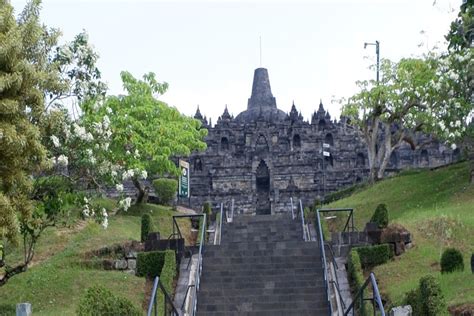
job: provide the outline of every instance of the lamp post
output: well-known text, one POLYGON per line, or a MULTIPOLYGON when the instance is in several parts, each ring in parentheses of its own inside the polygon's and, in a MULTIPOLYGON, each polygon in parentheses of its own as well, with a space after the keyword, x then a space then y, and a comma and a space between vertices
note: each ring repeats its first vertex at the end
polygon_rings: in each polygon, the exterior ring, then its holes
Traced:
POLYGON ((375 41, 375 43, 364 43, 364 48, 365 50, 367 46, 372 45, 376 46, 376 55, 377 59, 376 66, 376 79, 377 83, 379 82, 379 78, 380 62, 380 43, 379 41, 375 41))

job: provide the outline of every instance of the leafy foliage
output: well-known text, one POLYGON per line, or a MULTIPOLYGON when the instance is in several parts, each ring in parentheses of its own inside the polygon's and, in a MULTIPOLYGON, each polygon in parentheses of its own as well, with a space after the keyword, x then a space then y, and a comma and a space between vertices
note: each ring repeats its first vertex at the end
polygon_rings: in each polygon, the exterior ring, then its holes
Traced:
POLYGON ((353 249, 358 253, 362 267, 365 269, 388 262, 392 255, 391 249, 389 244, 383 244, 379 245, 361 247, 357 247, 353 249))
POLYGON ((126 298, 120 297, 115 295, 107 289, 100 286, 93 286, 87 290, 81 300, 77 309, 77 315, 82 316, 108 315, 127 316, 139 316, 143 315, 143 312, 126 298))
POLYGON ((154 188, 159 200, 159 203, 163 205, 169 205, 169 204, 173 199, 176 195, 178 183, 175 179, 160 178, 162 179, 157 179, 153 181, 153 184, 154 188))
MULTIPOLYGON (((165 256, 168 251, 153 251, 149 252, 144 252, 138 253, 137 258, 137 269, 136 276, 144 276, 152 278, 160 275, 161 272, 164 265, 165 260, 165 256)), ((175 252, 171 251, 173 254, 175 252)))
POLYGON ((377 223, 378 227, 381 228, 386 228, 388 225, 389 220, 388 219, 388 213, 387 206, 384 204, 379 204, 376 208, 374 213, 370 221, 371 222, 377 223))
POLYGON ((422 306, 422 315, 433 316, 439 315, 446 310, 446 307, 444 299, 439 283, 431 274, 420 279, 419 288, 422 306))
POLYGON ((443 273, 447 273, 457 271, 463 271, 464 269, 464 265, 463 256, 461 252, 457 249, 455 248, 449 248, 445 249, 441 257, 441 272, 443 273))
POLYGON ((147 240, 149 233, 154 231, 153 223, 150 214, 143 214, 141 218, 141 242, 145 242, 147 240))

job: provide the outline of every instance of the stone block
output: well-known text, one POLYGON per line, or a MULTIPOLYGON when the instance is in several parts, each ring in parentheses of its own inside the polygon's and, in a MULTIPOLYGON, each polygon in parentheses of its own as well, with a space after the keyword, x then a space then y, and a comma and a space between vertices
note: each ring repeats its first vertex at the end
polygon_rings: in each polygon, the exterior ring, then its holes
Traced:
POLYGON ((125 257, 127 258, 125 259, 136 259, 137 257, 137 252, 132 250, 128 252, 127 253, 125 257))
POLYGON ((113 270, 114 268, 114 261, 109 259, 106 259, 102 261, 103 269, 106 270, 113 270))
POLYGON ((136 259, 130 259, 128 260, 127 261, 128 269, 133 270, 137 269, 136 268, 136 259))
POLYGON ((116 260, 114 263, 114 269, 117 270, 123 270, 127 269, 127 260, 120 259, 122 260, 116 260))
POLYGON ((390 316, 412 316, 412 307, 409 305, 405 305, 407 306, 400 306, 392 308, 389 313, 390 316))
POLYGON ((30 303, 20 303, 16 305, 16 316, 31 316, 32 314, 32 307, 30 303))

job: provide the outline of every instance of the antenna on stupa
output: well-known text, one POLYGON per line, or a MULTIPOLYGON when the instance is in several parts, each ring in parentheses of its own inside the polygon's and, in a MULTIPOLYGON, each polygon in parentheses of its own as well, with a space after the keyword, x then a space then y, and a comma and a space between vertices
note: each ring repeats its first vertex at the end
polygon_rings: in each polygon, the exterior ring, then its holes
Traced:
POLYGON ((261 35, 259 38, 260 54, 260 67, 262 67, 262 46, 261 35))

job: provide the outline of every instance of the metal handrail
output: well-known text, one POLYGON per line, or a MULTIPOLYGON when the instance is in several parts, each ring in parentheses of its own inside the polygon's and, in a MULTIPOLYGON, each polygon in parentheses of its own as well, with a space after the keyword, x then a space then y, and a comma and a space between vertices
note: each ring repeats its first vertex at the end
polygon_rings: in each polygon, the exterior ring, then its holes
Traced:
POLYGON ((300 207, 300 212, 302 225, 303 233, 303 240, 306 241, 307 241, 306 230, 305 225, 304 214, 302 204, 301 198, 299 201, 300 207))
MULTIPOLYGON (((356 314, 355 313, 355 304, 358 298, 360 297, 362 303, 365 299, 363 298, 363 294, 364 290, 368 287, 369 283, 372 285, 373 297, 368 299, 372 301, 374 312, 374 316, 376 309, 375 305, 377 305, 379 311, 381 316, 385 316, 385 312, 376 280, 375 275, 372 271, 369 276, 366 280, 362 286, 358 291, 353 301, 344 313, 344 316, 349 315, 349 313, 352 309, 352 315, 356 314)), ((361 304, 361 308, 363 308, 363 304, 361 304)))
MULTIPOLYGON (((174 215, 173 218, 188 218, 192 218, 201 217, 204 219, 201 223, 201 232, 199 248, 198 257, 198 266, 195 272, 195 275, 193 289, 194 287, 193 295, 192 306, 191 304, 192 311, 191 315, 196 315, 197 307, 197 292, 199 289, 200 281, 200 277, 202 270, 202 258, 203 244, 205 243, 206 225, 207 218, 206 214, 184 214, 180 215, 174 215)), ((187 291, 184 300, 187 298, 189 291, 187 291)), ((190 261, 193 258, 191 257, 190 261)))
POLYGON ((293 221, 295 218, 294 210, 293 199, 294 198, 290 197, 291 210, 292 216, 293 221))
POLYGON ((219 236, 218 243, 220 246, 221 242, 222 230, 223 216, 223 212, 222 208, 220 213, 219 230, 219 236))
MULTIPOLYGON (((342 208, 340 209, 317 209, 316 214, 317 212, 318 229, 319 241, 321 250, 321 254, 324 273, 325 287, 328 301, 329 305, 329 314, 332 315, 332 309, 329 292, 329 282, 328 277, 326 256, 325 249, 324 237, 322 231, 320 212, 324 213, 336 211, 349 211, 350 213, 349 217, 344 228, 344 232, 348 228, 352 228, 352 231, 356 230, 354 226, 353 209, 351 208, 342 208), (352 227, 347 227, 351 219, 352 227)), ((375 276, 372 272, 371 274, 364 284, 359 290, 351 304, 344 313, 344 316, 348 315, 349 311, 352 309, 353 313, 351 314, 354 315, 354 308, 356 300, 359 296, 363 295, 363 290, 368 286, 369 282, 372 283, 372 286, 374 294, 373 298, 372 298, 374 310, 374 316, 375 314, 375 304, 376 302, 382 315, 380 316, 385 316, 385 314, 382 303, 375 276)), ((344 307, 345 303, 342 299, 337 278, 337 273, 336 276, 336 289, 344 307)), ((329 248, 331 252, 333 248, 329 248)), ((333 261, 335 261, 333 255, 333 261)))
POLYGON ((339 212, 349 212, 349 216, 343 229, 342 232, 345 232, 350 229, 352 232, 356 231, 354 221, 354 209, 352 208, 333 208, 331 209, 319 209, 318 211, 322 212, 320 213, 339 212), (351 224, 349 227, 349 223, 351 224))
POLYGON ((192 288, 196 286, 193 284, 190 285, 188 285, 185 296, 184 297, 181 307, 181 310, 185 309, 184 308, 184 306, 186 302, 186 300, 188 296, 190 288, 192 288))
MULTIPOLYGON (((337 292, 338 295, 342 304, 343 310, 346 308, 344 300, 341 293, 338 278, 337 273, 335 270, 334 277, 335 281, 332 281, 335 285, 337 292)), ((331 245, 329 243, 325 243, 325 246, 328 246, 328 248, 331 254, 331 261, 336 270, 338 270, 339 269, 337 263, 335 259, 335 255, 331 245)))
POLYGON ((171 315, 179 315, 179 314, 173 303, 166 290, 160 281, 160 279, 157 275, 154 280, 154 283, 152 291, 152 295, 149 304, 147 312, 147 316, 151 316, 154 309, 155 313, 154 314, 155 316, 158 314, 157 297, 158 287, 163 293, 165 302, 164 300, 165 316, 167 313, 167 303, 169 303, 171 307, 171 315))
POLYGON ((195 273, 195 284, 193 296, 192 309, 192 315, 196 315, 197 309, 197 294, 199 290, 200 284, 200 278, 202 270, 202 251, 203 245, 205 242, 205 240, 206 214, 202 214, 203 218, 200 242, 198 256, 198 266, 195 273))
POLYGON ((324 242, 321 223, 319 211, 320 211, 319 208, 316 212, 317 214, 319 242, 320 249, 321 253, 321 257, 323 268, 324 279, 325 289, 328 305, 329 311, 328 309, 329 314, 327 315, 332 315, 332 308, 329 293, 328 284, 328 280, 327 267, 325 251, 324 242))

